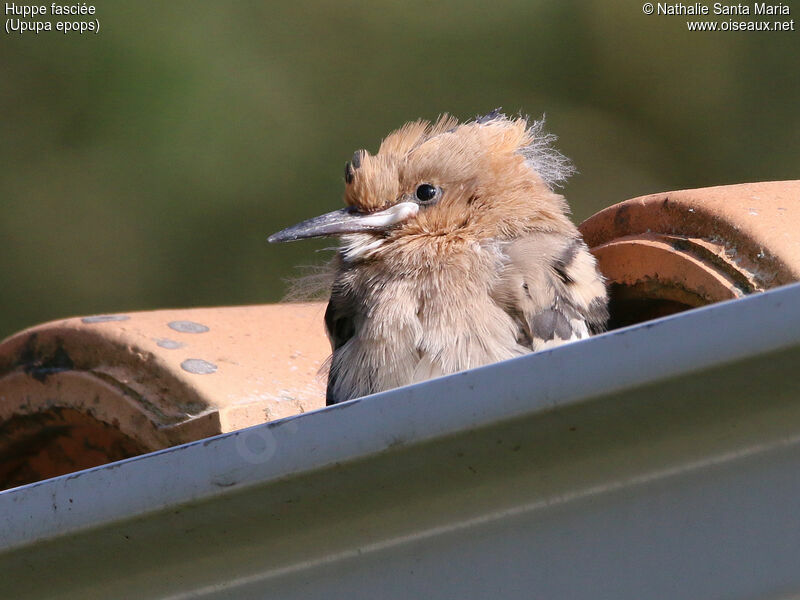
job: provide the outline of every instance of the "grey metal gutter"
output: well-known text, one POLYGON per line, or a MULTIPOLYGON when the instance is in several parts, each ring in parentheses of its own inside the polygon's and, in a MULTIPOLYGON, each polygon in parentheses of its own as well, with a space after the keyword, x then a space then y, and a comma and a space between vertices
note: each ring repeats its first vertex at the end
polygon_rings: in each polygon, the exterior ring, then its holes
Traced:
POLYGON ((800 590, 800 284, 735 301, 714 305, 550 350, 245 430, 0 493, 0 597, 162 597, 397 598, 506 597, 579 598, 774 597, 800 590))

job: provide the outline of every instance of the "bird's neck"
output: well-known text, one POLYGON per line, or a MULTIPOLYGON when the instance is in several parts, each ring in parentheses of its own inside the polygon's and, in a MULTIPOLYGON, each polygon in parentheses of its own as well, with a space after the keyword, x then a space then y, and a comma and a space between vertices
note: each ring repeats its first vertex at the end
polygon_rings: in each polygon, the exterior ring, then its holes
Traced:
POLYGON ((479 241, 459 235, 421 235, 392 239, 370 234, 354 234, 343 237, 339 253, 342 260, 349 268, 362 268, 376 274, 383 274, 386 278, 409 277, 422 279, 451 272, 460 273, 487 269, 496 269, 499 265, 502 243, 491 240, 479 241))

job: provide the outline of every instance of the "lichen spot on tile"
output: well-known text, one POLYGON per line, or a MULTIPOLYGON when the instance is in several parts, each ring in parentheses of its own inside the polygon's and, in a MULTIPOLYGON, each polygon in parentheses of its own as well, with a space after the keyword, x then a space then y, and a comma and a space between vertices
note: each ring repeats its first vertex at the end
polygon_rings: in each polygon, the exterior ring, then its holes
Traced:
POLYGON ((167 323, 169 327, 174 330, 183 333, 204 333, 209 331, 209 327, 202 324, 190 321, 179 320, 167 323))
POLYGON ((181 364, 181 368, 190 373, 195 374, 211 374, 217 371, 218 369, 217 365, 202 359, 186 359, 181 364))
POLYGON ((155 340, 158 346, 162 348, 169 349, 179 349, 184 347, 186 345, 182 342, 181 342, 165 338, 161 338, 155 340))
POLYGON ((95 316, 84 317, 80 320, 86 324, 102 323, 107 322, 121 321, 125 321, 130 319, 130 317, 126 315, 97 315, 95 316))

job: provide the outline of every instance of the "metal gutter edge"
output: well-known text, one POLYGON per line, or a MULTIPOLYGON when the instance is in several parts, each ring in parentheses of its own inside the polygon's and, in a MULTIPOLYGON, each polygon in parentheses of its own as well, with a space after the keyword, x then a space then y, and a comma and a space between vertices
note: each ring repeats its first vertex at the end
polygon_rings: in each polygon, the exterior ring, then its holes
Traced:
POLYGON ((412 445, 462 431, 484 427, 521 416, 528 417, 653 382, 800 345, 800 284, 794 284, 753 296, 705 307, 549 350, 316 411, 84 471, 0 492, 0 552, 164 509, 319 469, 329 465, 364 458, 401 445, 412 445))

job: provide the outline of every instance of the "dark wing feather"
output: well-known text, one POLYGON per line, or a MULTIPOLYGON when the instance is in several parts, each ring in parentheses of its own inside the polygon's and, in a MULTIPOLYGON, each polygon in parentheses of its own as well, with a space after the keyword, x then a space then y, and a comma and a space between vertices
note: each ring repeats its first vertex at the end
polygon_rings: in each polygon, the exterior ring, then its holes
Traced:
MULTIPOLYGON (((331 295, 325 314, 325 323, 328 336, 334 353, 351 339, 355 333, 355 307, 352 301, 342 292, 340 287, 334 284, 331 295)), ((328 378, 326 396, 326 405, 332 405, 345 400, 347 398, 337 398, 335 394, 337 371, 332 357, 328 378)))

